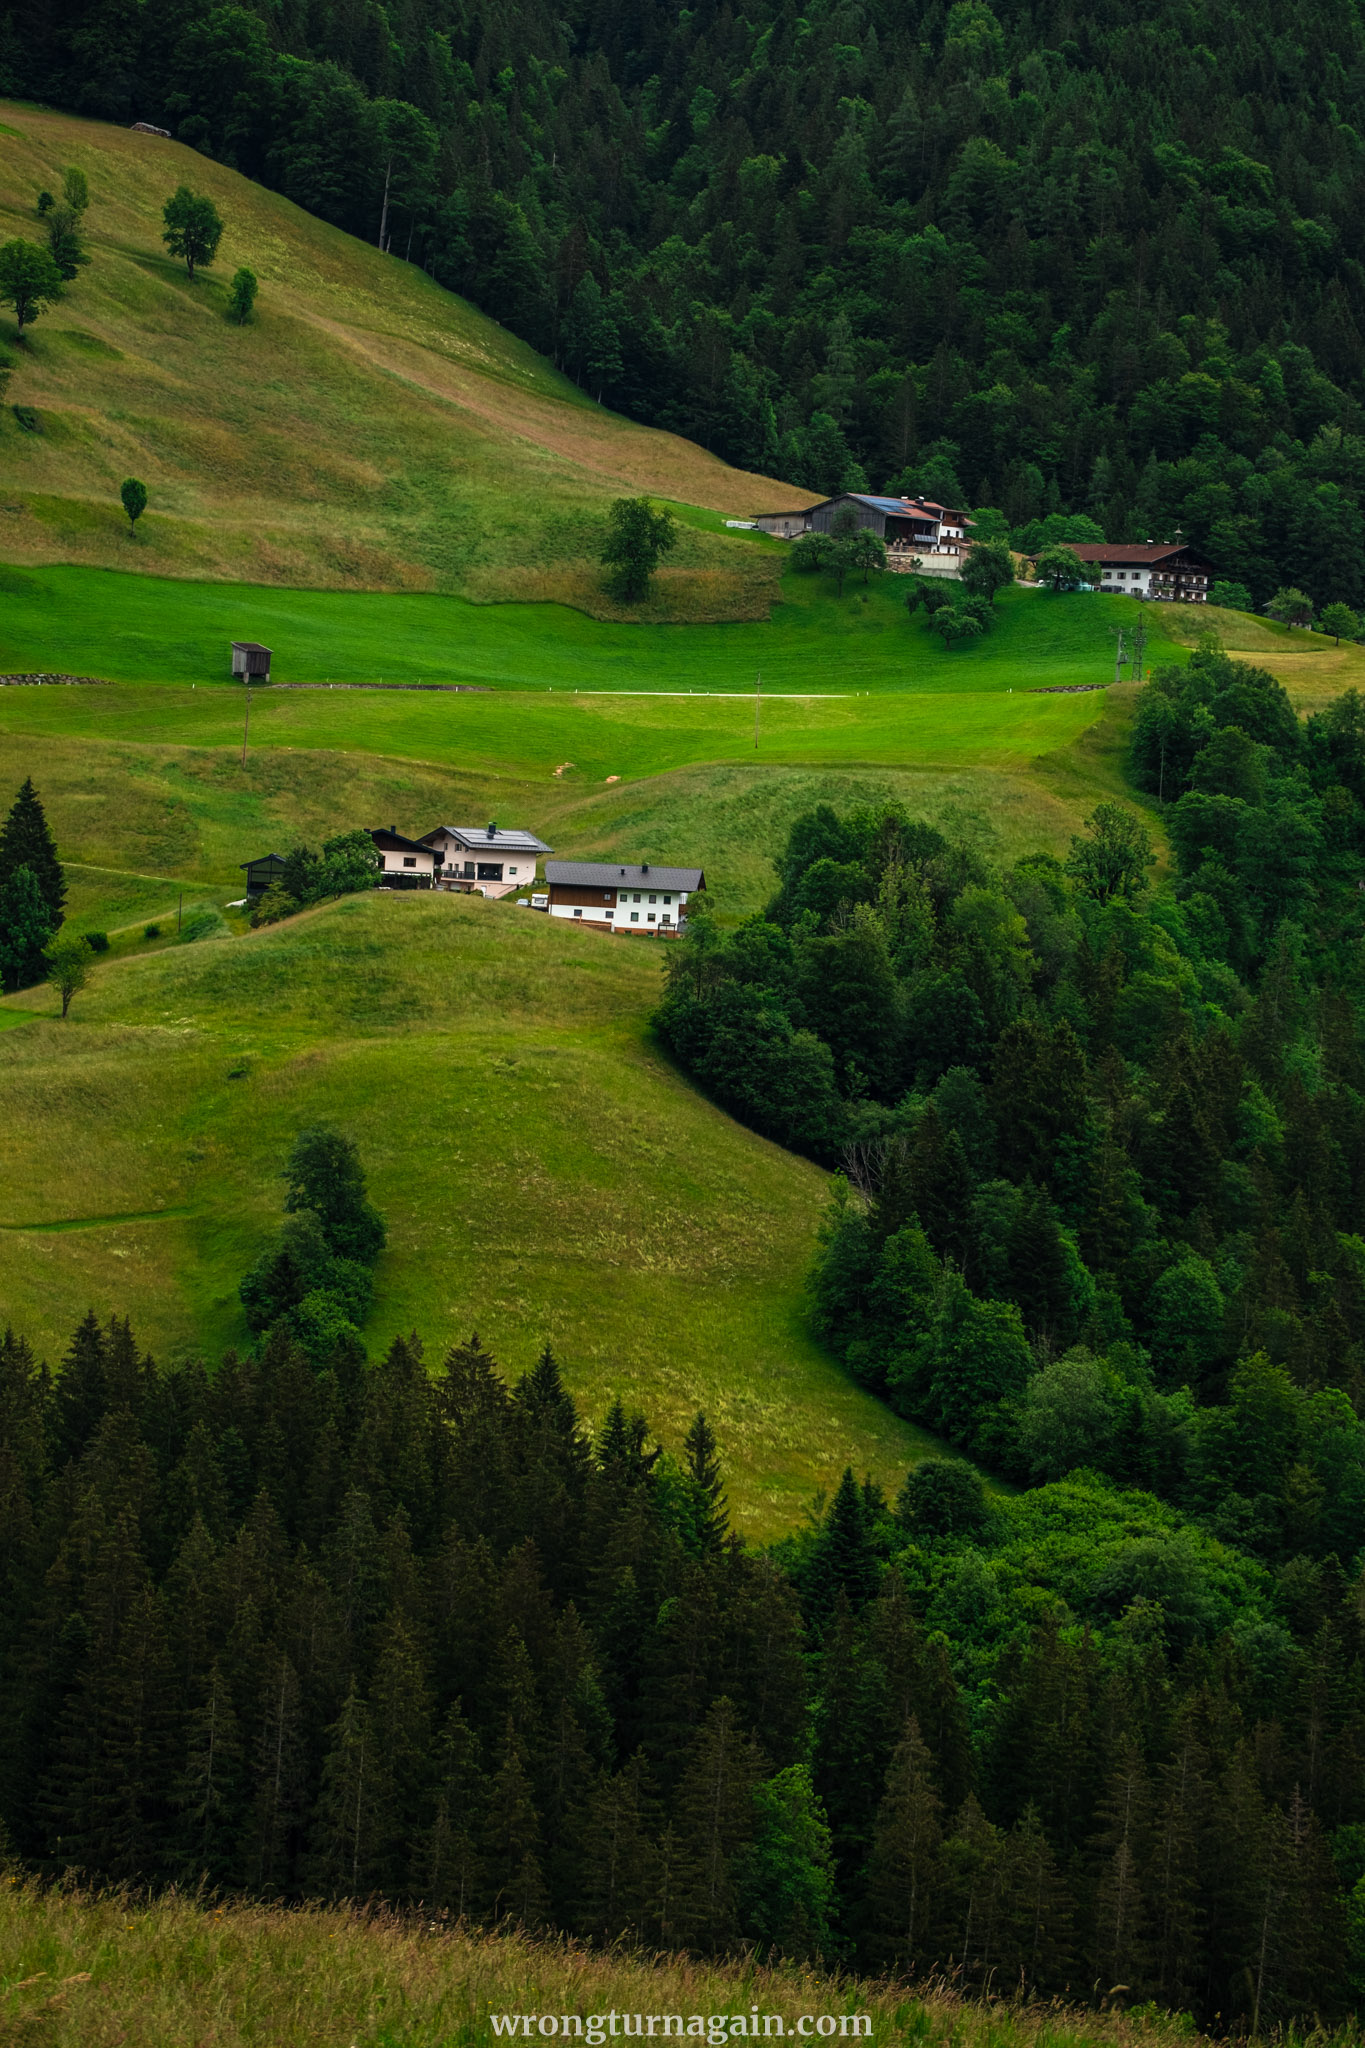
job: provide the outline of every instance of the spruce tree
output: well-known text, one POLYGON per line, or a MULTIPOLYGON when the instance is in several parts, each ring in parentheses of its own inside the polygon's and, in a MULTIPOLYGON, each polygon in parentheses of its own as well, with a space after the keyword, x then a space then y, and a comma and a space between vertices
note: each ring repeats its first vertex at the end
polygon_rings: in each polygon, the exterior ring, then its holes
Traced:
POLYGON ((236 1877, 242 1813, 243 1744, 230 1690, 217 1658, 210 1667, 182 1731, 184 1764, 174 1794, 175 1815, 171 1831, 171 1860, 186 1882, 228 1883, 236 1877))
POLYGON ((942 1906, 941 1800, 933 1782, 932 1761, 916 1720, 911 1718, 892 1760, 876 1822, 865 1874, 865 1911, 872 1953, 906 1972, 916 1972, 935 1960, 942 1906))
POLYGON ((876 1592, 878 1574, 876 1556, 867 1528, 862 1497, 850 1467, 846 1468, 807 1566, 804 1605, 813 1628, 819 1632, 831 1618, 836 1600, 842 1593, 856 1614, 876 1592))
POLYGON ((20 866, 0 883, 0 984, 7 993, 30 987, 48 978, 46 948, 53 934, 53 916, 43 898, 36 878, 26 866, 20 866))
POLYGON ((591 1784, 573 1830, 572 1861, 577 1874, 572 1921, 575 1930, 592 1941, 607 1943, 621 1939, 642 1938, 649 1924, 656 1855, 652 1837, 657 1816, 649 1771, 644 1755, 639 1751, 617 1772, 599 1771, 591 1784))
POLYGON ((755 1743, 741 1725, 730 1699, 717 1699, 690 1747, 687 1763, 672 1804, 671 1817, 677 1840, 672 1912, 675 1934, 684 1943, 708 1948, 723 1947, 740 1933, 737 1859, 751 1841, 756 1825, 752 1793, 762 1773, 762 1758, 755 1743))
POLYGON ((415 1841, 412 1864, 414 1881, 428 1907, 460 1920, 473 1911, 481 1886, 482 1868, 476 1845, 487 1795, 487 1785, 478 1762, 477 1743, 456 1700, 448 1711, 434 1755, 432 1776, 433 1792, 430 1823, 415 1841))
POLYGON ((0 830, 0 885, 8 881, 19 867, 27 867, 36 880, 40 894, 51 915, 50 930, 54 932, 62 925, 66 891, 64 874, 42 804, 31 777, 27 777, 20 789, 0 830))
POLYGON ((335 1724, 329 1731, 329 1747, 323 1762, 319 1791, 310 1826, 312 1881, 327 1893, 360 1896, 384 1881, 385 1843, 394 1830, 392 1784, 387 1771, 387 1762, 376 1736, 370 1713, 353 1680, 335 1724))
POLYGON ((696 1539, 702 1553, 715 1553, 722 1548, 728 1534, 729 1522, 716 1439, 704 1412, 699 1409, 684 1439, 684 1449, 694 1494, 696 1539))

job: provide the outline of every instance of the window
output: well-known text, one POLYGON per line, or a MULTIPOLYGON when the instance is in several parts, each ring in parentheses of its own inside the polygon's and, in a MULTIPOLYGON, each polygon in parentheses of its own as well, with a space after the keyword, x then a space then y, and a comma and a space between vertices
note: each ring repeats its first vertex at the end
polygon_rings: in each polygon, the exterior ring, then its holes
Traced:
POLYGON ((582 909, 576 907, 573 911, 573 916, 576 918, 582 918, 582 909))
POLYGON ((648 899, 649 903, 654 904, 657 900, 656 894, 649 894, 648 899))
POLYGON ((663 902, 668 905, 672 900, 671 894, 665 894, 663 897, 663 902))
POLYGON ((667 912, 663 912, 661 920, 662 924, 667 925, 671 924, 671 914, 667 912))
POLYGON ((508 878, 517 876, 518 870, 516 866, 512 866, 508 868, 508 878))
POLYGON ((473 879, 475 875, 475 866, 473 862, 466 860, 463 866, 463 877, 467 879, 473 879))
POLYGON ((637 912, 631 912, 631 922, 640 922, 640 914, 637 912))
POLYGON ((614 911, 609 909, 605 913, 606 918, 611 921, 614 917, 614 911))
POLYGON ((417 864, 416 857, 403 857, 403 866, 406 868, 415 868, 417 864))
POLYGON ((480 862, 477 867, 477 880, 500 882, 503 878, 503 869, 501 863, 486 863, 480 862))
POLYGON ((639 892, 636 892, 633 898, 634 902, 638 904, 642 900, 639 892))
POLYGON ((651 912, 646 914, 649 922, 657 922, 656 913, 651 912))

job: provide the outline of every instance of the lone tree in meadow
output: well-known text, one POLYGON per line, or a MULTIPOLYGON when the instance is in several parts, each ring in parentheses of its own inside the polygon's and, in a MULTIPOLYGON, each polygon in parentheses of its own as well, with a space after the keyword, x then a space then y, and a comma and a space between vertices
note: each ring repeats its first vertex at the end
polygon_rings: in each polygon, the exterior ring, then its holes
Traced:
POLYGON ((931 616, 930 629, 942 637, 949 652, 956 640, 967 640, 981 636, 985 630, 984 621, 973 611, 962 605, 949 605, 937 608, 931 616))
POLYGON ((1360 621, 1354 610, 1343 602, 1334 602, 1325 607, 1320 618, 1324 631, 1333 637, 1338 645, 1342 637, 1355 638, 1360 629, 1360 621))
POLYGON ((34 878, 51 917, 50 929, 55 931, 63 921, 66 885, 54 838, 47 823, 42 803, 30 776, 22 785, 0 829, 0 884, 4 883, 21 867, 27 868, 34 878))
POLYGON ((650 581, 662 555, 672 550, 677 544, 677 530, 671 511, 666 507, 656 510, 647 495, 636 499, 617 499, 610 508, 608 533, 599 557, 609 572, 604 583, 609 594, 622 604, 640 602, 648 593, 650 581))
POLYGON ((223 223, 212 201, 206 196, 196 194, 182 184, 163 206, 163 239, 171 254, 185 260, 189 277, 193 280, 197 264, 207 267, 214 262, 223 231, 223 223))
POLYGON ((45 948, 53 937, 56 921, 44 899, 36 877, 27 866, 18 867, 0 883, 0 984, 7 993, 28 987, 41 980, 46 972, 45 948))
POLYGON ((145 510, 148 502, 148 489, 141 480, 131 477, 124 480, 120 488, 121 502, 130 522, 130 534, 135 535, 136 522, 145 510))
POLYGON ((238 324, 244 324, 251 316, 258 289, 258 280, 250 267, 242 266, 235 273, 231 282, 229 297, 229 315, 238 324))
POLYGON ((86 174, 78 167, 70 166, 63 173, 63 198, 66 206, 76 215, 83 215, 89 204, 89 188, 86 174))
POLYGON ((0 301, 13 307, 21 341, 25 326, 38 316, 44 307, 60 296, 62 280, 61 273, 49 252, 23 239, 15 239, 0 247, 0 301))
POLYGON ((47 972, 47 979, 58 991, 61 997, 61 1017, 66 1019, 73 997, 86 986, 94 959, 90 945, 84 937, 73 934, 56 937, 45 949, 43 956, 47 972))

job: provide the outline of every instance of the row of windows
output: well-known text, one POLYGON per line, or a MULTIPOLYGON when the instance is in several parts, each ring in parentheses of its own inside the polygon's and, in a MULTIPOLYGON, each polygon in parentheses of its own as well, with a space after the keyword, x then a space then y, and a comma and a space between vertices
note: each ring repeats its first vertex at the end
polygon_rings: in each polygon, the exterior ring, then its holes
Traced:
MULTIPOLYGON (((625 903, 632 900, 627 891, 617 891, 617 903, 625 903)), ((653 893, 647 893, 647 900, 651 905, 658 901, 657 895, 653 893)), ((642 897, 641 892, 634 892, 633 901, 637 904, 641 903, 642 897)), ((665 904, 670 904, 672 900, 671 894, 664 893, 662 899, 665 904)))
MULTIPOLYGON (((671 925, 671 913, 666 912, 659 915, 648 911, 645 915, 648 922, 660 922, 665 925, 671 925)), ((630 922, 641 922, 641 913, 636 912, 630 912, 630 922)), ((581 907, 575 907, 572 914, 576 918, 580 918, 584 915, 581 907)), ((607 920, 614 920, 614 911, 609 909, 603 914, 607 920)))

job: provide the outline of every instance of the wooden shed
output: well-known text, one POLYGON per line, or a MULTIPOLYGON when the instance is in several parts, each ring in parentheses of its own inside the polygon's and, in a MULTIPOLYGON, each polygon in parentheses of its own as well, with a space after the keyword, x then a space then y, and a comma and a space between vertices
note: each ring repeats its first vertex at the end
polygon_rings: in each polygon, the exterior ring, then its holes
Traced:
POLYGON ((260 896, 275 882, 281 879, 286 865, 285 859, 277 853, 272 852, 240 864, 246 874, 248 899, 260 896))
POLYGON ((271 649, 259 643, 245 642, 232 642, 231 646, 232 676, 267 682, 270 681, 271 649))

